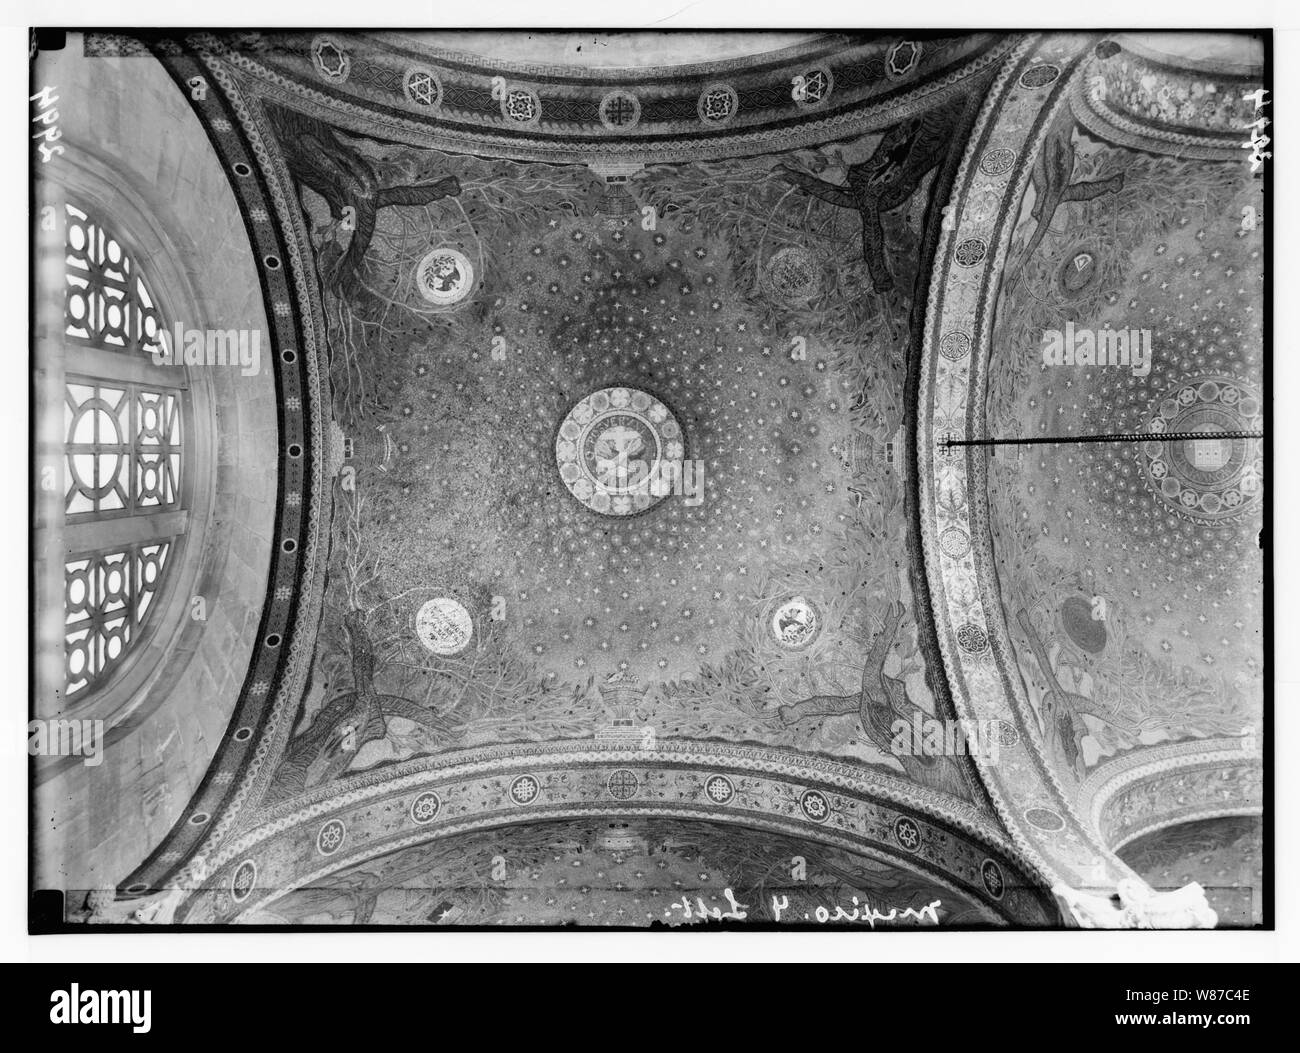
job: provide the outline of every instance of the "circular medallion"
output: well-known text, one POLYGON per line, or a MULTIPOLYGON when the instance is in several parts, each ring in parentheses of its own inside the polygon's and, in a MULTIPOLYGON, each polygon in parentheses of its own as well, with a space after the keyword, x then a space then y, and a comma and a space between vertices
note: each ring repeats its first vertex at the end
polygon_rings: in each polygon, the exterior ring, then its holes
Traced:
POLYGON ((325 36, 318 36, 313 39, 311 46, 311 54, 314 67, 322 78, 334 83, 341 83, 347 80, 351 65, 350 57, 335 41, 325 36))
POLYGON ((771 620, 771 630, 778 644, 787 650, 800 650, 807 647, 821 631, 821 620, 817 606, 800 594, 787 600, 774 610, 771 620))
POLYGON ((981 878, 985 888, 989 895, 998 900, 1002 898, 1005 888, 1004 879, 1001 869, 997 863, 990 859, 985 859, 981 866, 981 878))
POLYGON ((828 66, 820 65, 805 70, 793 77, 791 94, 794 101, 801 109, 809 110, 818 108, 825 104, 833 89, 834 79, 828 66))
POLYGON ((830 809, 827 799, 820 791, 810 789, 805 791, 800 798, 800 808, 807 819, 818 823, 824 822, 829 818, 830 809))
POLYGON ((1057 66, 1049 64, 1037 64, 1030 67, 1021 75, 1019 82, 1021 86, 1030 89, 1036 89, 1052 84, 1059 76, 1061 71, 1057 66))
POLYGON ((629 91, 618 89, 606 94, 599 103, 598 114, 601 123, 606 129, 616 132, 627 132, 636 127, 640 120, 641 106, 638 97, 629 91))
POLYGON ((526 805, 534 802, 540 794, 540 783, 536 776, 530 775, 522 775, 515 778, 509 786, 509 796, 514 803, 520 805, 526 805))
POLYGON ((697 111, 701 121, 707 126, 718 127, 728 124, 735 116, 739 107, 738 93, 730 85, 723 83, 715 83, 708 86, 702 91, 697 103, 697 111))
POLYGON ((1056 285, 1063 296, 1067 299, 1077 299, 1088 294, 1100 283, 1101 271, 1096 255, 1089 249, 1078 247, 1059 265, 1056 275, 1056 285))
POLYGON ((441 809, 441 800, 437 793, 430 791, 426 791, 417 796, 412 803, 409 812, 411 819, 418 824, 426 824, 436 818, 441 809))
POLYGON ((900 79, 913 71, 919 63, 923 52, 922 43, 914 41, 905 40, 894 44, 886 52, 885 65, 887 76, 893 79, 900 79))
POLYGON ((705 784, 705 792, 711 803, 722 804, 728 803, 735 796, 735 789, 733 783, 725 776, 716 774, 708 778, 705 784))
POLYGON ((442 96, 442 91, 439 79, 433 71, 423 67, 417 66, 409 68, 405 73, 403 80, 403 89, 408 100, 419 106, 433 109, 438 107, 442 96))
POLYGON ((465 649, 471 641, 473 633, 473 622, 469 611, 458 601, 447 596, 428 600, 417 612, 415 623, 416 633, 422 645, 432 653, 445 656, 457 654, 465 649))
POLYGON ((343 822, 337 819, 331 819, 321 826, 317 836, 316 843, 318 851, 323 855, 333 855, 342 845, 346 835, 346 829, 343 822))
POLYGON ((940 547, 944 554, 951 558, 958 559, 962 558, 970 552, 971 548, 969 535, 962 529, 956 526, 950 526, 944 530, 940 536, 940 547))
POLYGON ((1020 732, 1012 722, 999 718, 992 718, 984 725, 986 734, 1001 747, 1010 748, 1020 744, 1020 732))
POLYGON ((639 780, 635 773, 627 769, 618 769, 610 774, 607 780, 606 787, 611 797, 620 800, 627 800, 633 797, 639 788, 639 780))
POLYGON ((971 348, 971 337, 963 332, 951 332, 943 336, 940 342, 940 352, 943 357, 951 361, 958 361, 967 356, 971 348))
POLYGON ((906 850, 914 852, 919 849, 921 842, 921 835, 919 827, 915 821, 908 817, 904 816, 897 819, 894 824, 893 831, 896 841, 906 850))
POLYGON ((472 290, 475 278, 475 270, 468 258, 459 250, 448 247, 433 249, 424 256, 417 267, 416 286, 424 299, 439 306, 446 306, 463 300, 472 290))
POLYGON ((987 243, 979 238, 968 238, 957 245, 954 254, 954 259, 959 266, 966 267, 973 267, 984 261, 987 251, 987 243))
POLYGON ((1015 150, 1008 148, 996 148, 986 151, 980 162, 980 169, 984 174, 995 177, 1004 175, 1010 171, 1014 164, 1017 154, 1015 150))
POLYGON ((1184 517, 1203 523, 1214 523, 1240 517, 1261 502, 1263 473, 1263 440, 1258 438, 1219 438, 1217 434, 1262 430, 1261 404, 1257 392, 1247 385, 1227 377, 1198 377, 1184 383, 1153 404, 1148 424, 1153 439, 1142 444, 1139 456, 1149 489, 1166 505, 1184 517), (1206 438, 1186 438, 1162 442, 1159 433, 1202 433, 1206 438))
POLYGON ((540 120, 541 106, 539 96, 530 89, 516 87, 505 92, 501 98, 501 110, 504 117, 515 124, 534 125, 540 120))
POLYGON ((988 637, 984 630, 979 626, 973 623, 966 623, 957 628, 956 635, 958 644, 969 653, 978 654, 986 650, 988 646, 988 637))
POLYGON ((818 292, 821 282, 821 268, 815 256, 805 248, 798 246, 787 246, 774 253, 763 270, 763 283, 770 296, 780 304, 795 305, 805 303, 818 292))
POLYGON ((556 460, 561 478, 572 495, 591 510, 606 516, 629 516, 643 512, 681 489, 685 450, 682 430, 665 404, 642 390, 621 387, 601 389, 580 400, 566 416, 556 437, 556 460))
POLYGON ((1091 597, 1071 596, 1062 603, 1058 614, 1061 627, 1072 642, 1082 650, 1090 654, 1098 654, 1105 649, 1108 637, 1105 621, 1094 616, 1094 605, 1091 597))
POLYGON ((1033 826, 1044 831, 1053 832, 1063 829, 1065 825, 1063 818, 1055 811, 1044 808, 1030 808, 1024 814, 1025 819, 1033 826))
POLYGON ((231 895, 235 902, 242 902, 248 898, 256 884, 257 868, 254 862, 250 859, 241 862, 232 875, 231 890, 231 895))

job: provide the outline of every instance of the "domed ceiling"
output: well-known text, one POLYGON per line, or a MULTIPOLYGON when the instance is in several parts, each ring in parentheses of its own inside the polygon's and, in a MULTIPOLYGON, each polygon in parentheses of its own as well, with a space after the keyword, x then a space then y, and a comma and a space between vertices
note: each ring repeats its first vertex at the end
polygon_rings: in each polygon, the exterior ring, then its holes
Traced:
POLYGON ((121 886, 131 896, 171 889, 178 920, 286 924, 637 925, 703 922, 730 889, 761 921, 805 921, 869 902, 910 925, 1111 924, 1085 906, 1125 882, 1152 893, 1115 851, 1174 822, 1259 812, 1262 710, 1263 232, 1241 220, 1263 197, 1233 129, 1260 72, 1241 66, 1235 37, 1222 70, 1164 67, 1143 42, 1084 35, 568 37, 412 35, 237 34, 175 42, 93 38, 99 49, 148 48, 182 84, 202 75, 215 88, 197 108, 222 152, 260 254, 286 266, 294 288, 271 310, 294 323, 308 383, 288 404, 309 416, 309 441, 288 451, 314 535, 272 595, 293 617, 269 674, 254 673, 213 770, 172 839, 121 886), (1047 364, 1048 332, 1133 330, 1145 364, 1091 369, 1047 364), (772 895, 789 896, 791 915, 771 918, 772 895))

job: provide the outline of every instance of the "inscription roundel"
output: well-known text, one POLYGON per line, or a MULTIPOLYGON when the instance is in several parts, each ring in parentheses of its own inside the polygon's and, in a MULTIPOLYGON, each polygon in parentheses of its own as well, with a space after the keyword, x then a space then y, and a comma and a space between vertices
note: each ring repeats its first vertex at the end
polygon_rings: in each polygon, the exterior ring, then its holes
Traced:
POLYGON ((457 654, 467 647, 473 635, 473 620, 468 610, 458 601, 448 596, 428 600, 416 613, 415 626, 417 635, 422 645, 433 654, 448 656, 457 654))

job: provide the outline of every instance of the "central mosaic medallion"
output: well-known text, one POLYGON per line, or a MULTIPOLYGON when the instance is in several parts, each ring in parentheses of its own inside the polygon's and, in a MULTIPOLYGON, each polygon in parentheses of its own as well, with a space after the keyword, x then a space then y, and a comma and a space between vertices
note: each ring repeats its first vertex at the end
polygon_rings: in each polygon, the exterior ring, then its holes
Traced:
POLYGON ((673 493, 685 453, 681 428, 667 407, 655 397, 635 388, 615 387, 595 391, 576 403, 562 422, 556 440, 556 461, 562 479, 573 496, 596 513, 611 516, 631 516, 645 511, 673 493))
POLYGON ((1257 505, 1262 493, 1262 440, 1254 438, 1219 438, 1224 434, 1258 431, 1262 426, 1261 399, 1251 386, 1230 378, 1216 376, 1195 378, 1171 392, 1154 407, 1147 427, 1150 432, 1190 435, 1205 433, 1205 438, 1184 438, 1173 441, 1152 440, 1143 444, 1142 461, 1149 487, 1167 504, 1187 518, 1208 523, 1239 517, 1257 505))

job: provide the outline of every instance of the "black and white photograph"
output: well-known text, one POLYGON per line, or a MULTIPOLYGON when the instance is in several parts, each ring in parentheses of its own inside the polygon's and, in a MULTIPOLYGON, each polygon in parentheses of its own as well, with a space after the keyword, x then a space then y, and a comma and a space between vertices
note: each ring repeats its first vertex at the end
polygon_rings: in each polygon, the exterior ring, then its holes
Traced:
MULTIPOLYGON (((781 961, 819 961, 820 940, 850 960, 963 960, 972 939, 1033 963, 1051 938, 1056 960, 1141 962, 1146 945, 1175 961, 1296 960, 1278 948, 1281 838, 1294 832, 1296 802, 1274 796, 1275 739, 1297 679, 1286 615, 1274 625, 1274 550, 1292 531, 1275 513, 1273 397, 1274 265, 1275 150, 1275 9, 1157 6, 1141 27, 1086 26, 1094 11, 1020 7, 984 28, 913 12, 656 9, 612 29, 551 9, 499 26, 448 26, 326 6, 230 25, 215 7, 108 27, 92 8, 80 23, 26 26, 27 152, 4 200, 28 208, 10 312, 29 375, 11 371, 13 448, 25 451, 29 508, 9 515, 29 554, 25 604, 13 597, 14 670, 28 670, 24 762, 14 766, 16 960, 124 959, 218 938, 223 960, 342 956, 384 939, 436 958, 501 937, 557 961, 601 933, 589 960, 724 960, 762 942, 781 961), (918 28, 857 26, 874 16, 917 17, 918 28)), ((102 1023, 92 991, 37 1007, 55 1023, 102 1023)))

